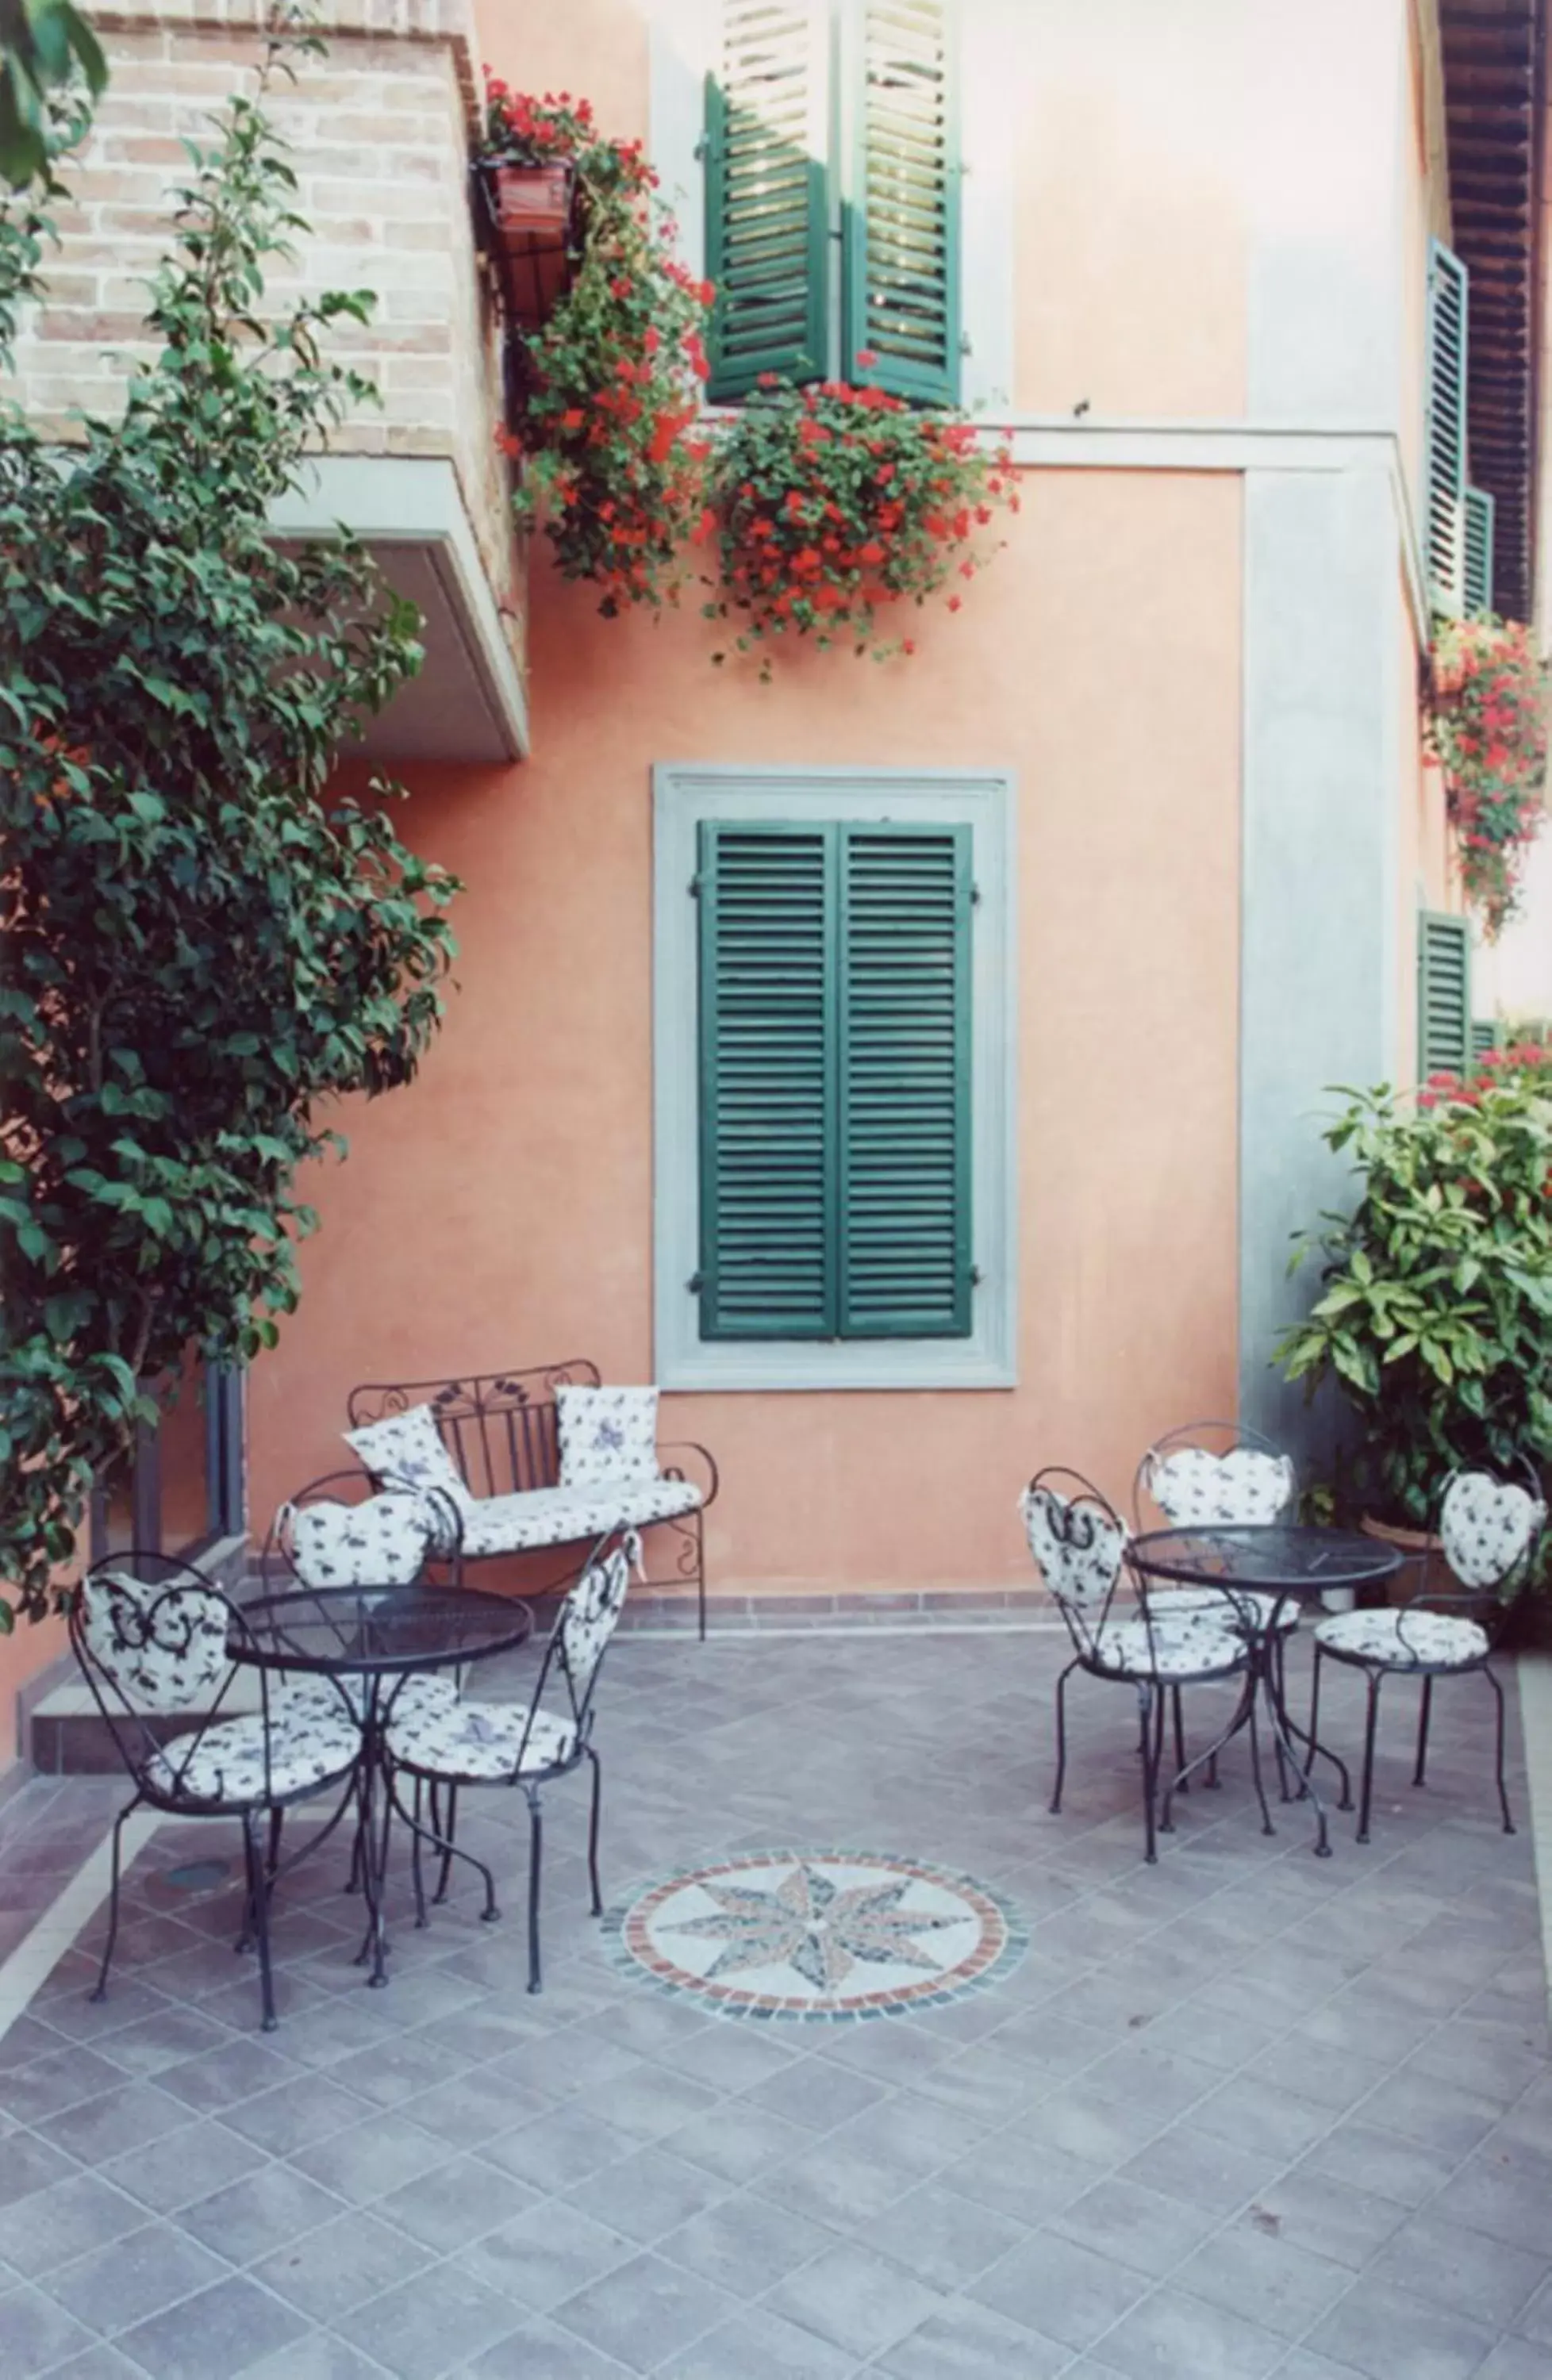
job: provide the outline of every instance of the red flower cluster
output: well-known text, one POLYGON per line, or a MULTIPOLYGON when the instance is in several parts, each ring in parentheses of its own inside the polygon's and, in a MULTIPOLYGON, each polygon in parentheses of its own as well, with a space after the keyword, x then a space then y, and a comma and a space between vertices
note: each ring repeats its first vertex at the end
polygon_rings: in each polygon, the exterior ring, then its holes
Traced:
POLYGON ((1481 912, 1488 939, 1495 939, 1516 908, 1523 851, 1542 826, 1547 749, 1546 674, 1528 627, 1482 614, 1440 625, 1433 649, 1434 698, 1426 723, 1427 746, 1443 766, 1449 815, 1457 828, 1463 885, 1468 900, 1481 912))
MULTIPOLYGON (((878 658, 912 648, 909 639, 881 645, 875 634, 879 613, 903 599, 921 604, 955 572, 969 579, 985 558, 976 538, 1000 504, 1016 512, 1019 499, 1009 450, 986 450, 970 422, 950 413, 909 406, 878 386, 828 382, 797 390, 769 372, 760 378, 759 391, 719 443, 700 537, 719 539, 721 585, 707 614, 736 622, 739 650, 781 635, 812 636, 820 646, 844 638, 878 658)), ((867 370, 877 359, 865 349, 856 363, 867 370)), ((949 610, 961 608, 956 591, 946 598, 949 610)))
POLYGON ((577 180, 579 246, 570 286, 541 330, 527 336, 523 417, 499 434, 498 443, 525 467, 513 502, 520 521, 540 521, 562 574, 598 585, 603 613, 613 615, 626 603, 677 601, 685 545, 702 504, 706 446, 688 434, 698 412, 698 383, 709 373, 701 330, 715 290, 691 275, 671 252, 672 227, 656 212, 649 193, 657 181, 637 141, 612 143, 596 132, 589 103, 547 93, 542 101, 515 97, 494 84, 488 86, 488 137, 495 154, 501 142, 545 143, 544 154, 572 163, 577 180))
POLYGON ((1416 1094, 1419 1108, 1480 1108, 1485 1095, 1495 1091, 1528 1089, 1552 1097, 1552 1045, 1524 1039, 1501 1049, 1492 1049, 1481 1053, 1476 1073, 1467 1079, 1449 1070, 1432 1073, 1416 1094))

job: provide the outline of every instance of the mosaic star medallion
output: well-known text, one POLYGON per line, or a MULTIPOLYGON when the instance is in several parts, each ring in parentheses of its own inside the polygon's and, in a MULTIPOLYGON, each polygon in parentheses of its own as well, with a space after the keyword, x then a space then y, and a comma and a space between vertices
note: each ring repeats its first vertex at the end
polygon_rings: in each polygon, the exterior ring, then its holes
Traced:
POLYGON ((903 2013, 949 2001, 1005 1973, 1022 1954, 1027 1938, 1008 1903, 975 1879, 914 1860, 872 1852, 778 1851, 746 1854, 654 1881, 604 1921, 615 1963, 666 1990, 695 1998, 710 2011, 732 2016, 831 2021, 903 2013))

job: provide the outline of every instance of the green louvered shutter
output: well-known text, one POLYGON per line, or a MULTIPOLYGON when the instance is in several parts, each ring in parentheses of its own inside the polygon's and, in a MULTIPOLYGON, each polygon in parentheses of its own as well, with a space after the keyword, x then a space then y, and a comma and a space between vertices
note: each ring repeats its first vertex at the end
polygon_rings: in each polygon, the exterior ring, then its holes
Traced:
POLYGON ((1451 615, 1461 613, 1464 600, 1465 525, 1464 510, 1467 428, 1469 292, 1467 267, 1437 240, 1430 245, 1427 304, 1426 412, 1426 516, 1425 539, 1431 593, 1436 609, 1451 615))
POLYGON ((721 0, 721 67, 708 79, 706 139, 707 270, 717 290, 710 328, 710 398, 722 402, 747 394, 768 370, 799 381, 824 375, 829 319, 829 18, 824 0, 721 0))
POLYGON ((1468 485, 1463 492, 1463 569, 1462 590, 1463 609, 1468 614, 1492 610, 1495 525, 1495 499, 1488 492, 1468 485))
POLYGON ((701 1338, 798 1339, 832 1336, 835 1300, 834 830, 729 825, 707 820, 699 830, 701 1191, 701 1338))
POLYGON ((967 1335, 972 1328, 970 1214, 970 830, 840 824, 746 826, 707 820, 700 829, 697 882, 700 942, 700 1335, 707 1340, 867 1339, 967 1335))
POLYGON ((971 857, 969 828, 919 830, 851 827, 844 832, 841 983, 841 1331, 846 1337, 966 1335, 971 1328, 969 1161, 971 857))
POLYGON ((843 372, 847 378, 872 382, 903 397, 947 403, 957 402, 960 376, 960 164, 954 0, 846 0, 841 45, 849 130, 844 212, 843 372), (870 350, 879 359, 870 367, 857 365, 857 354, 870 350))
POLYGON ((1477 1019, 1473 1021, 1471 1028, 1472 1052, 1479 1060, 1487 1052, 1498 1049, 1501 1042, 1500 1026, 1497 1019, 1477 1019))
POLYGON ((1422 912, 1418 922, 1418 1079, 1444 1071, 1463 1075, 1468 1069, 1472 1052, 1469 926, 1465 917, 1446 913, 1422 912))

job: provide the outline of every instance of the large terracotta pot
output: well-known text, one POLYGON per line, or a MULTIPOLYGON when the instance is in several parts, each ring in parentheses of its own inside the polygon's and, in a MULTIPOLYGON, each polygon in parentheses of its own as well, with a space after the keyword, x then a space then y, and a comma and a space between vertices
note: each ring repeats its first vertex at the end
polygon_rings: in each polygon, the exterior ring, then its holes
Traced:
POLYGON ((1460 1595, 1461 1589, 1449 1568, 1438 1541, 1431 1532, 1386 1524, 1365 1513, 1360 1520, 1361 1533, 1398 1548, 1405 1557, 1401 1567, 1386 1585, 1386 1600, 1392 1605, 1404 1604, 1422 1590, 1431 1595, 1460 1595))
POLYGON ((498 165, 491 171, 492 212, 499 239, 512 252, 527 254, 536 237, 564 238, 570 214, 572 171, 566 164, 537 166, 498 165))

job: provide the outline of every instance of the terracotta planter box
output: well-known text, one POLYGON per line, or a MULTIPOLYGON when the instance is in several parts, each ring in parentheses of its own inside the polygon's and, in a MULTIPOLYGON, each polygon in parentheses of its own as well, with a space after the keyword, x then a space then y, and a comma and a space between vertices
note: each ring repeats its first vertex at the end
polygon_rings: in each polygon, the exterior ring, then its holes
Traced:
POLYGON ((503 309, 510 324, 526 329, 541 328, 570 283, 572 265, 570 245, 575 193, 574 169, 567 164, 531 165, 482 163, 476 170, 488 230, 486 235, 503 309))
POLYGON ((500 242, 511 253, 527 255, 538 238, 564 245, 571 211, 572 169, 562 164, 540 166, 497 165, 489 171, 492 217, 500 242))

